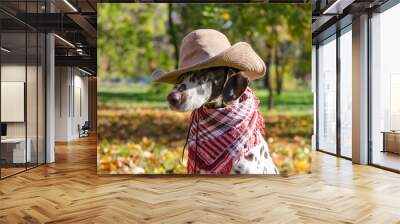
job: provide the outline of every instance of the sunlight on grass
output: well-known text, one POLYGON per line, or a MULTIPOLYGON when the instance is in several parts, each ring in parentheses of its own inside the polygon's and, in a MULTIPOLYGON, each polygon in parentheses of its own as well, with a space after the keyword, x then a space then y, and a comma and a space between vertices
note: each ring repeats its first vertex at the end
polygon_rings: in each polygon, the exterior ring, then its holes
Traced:
MULTIPOLYGON (((112 106, 123 107, 154 108, 168 109, 168 105, 165 98, 168 93, 167 91, 156 93, 151 85, 137 84, 113 85, 104 85, 102 84, 98 92, 98 101, 100 105, 112 107, 112 106)), ((313 97, 312 93, 309 89, 291 90, 286 90, 280 95, 274 94, 273 99, 273 108, 269 110, 267 106, 268 90, 257 88, 255 91, 257 97, 261 100, 260 109, 263 113, 278 114, 282 113, 292 115, 299 115, 312 114, 313 97)))

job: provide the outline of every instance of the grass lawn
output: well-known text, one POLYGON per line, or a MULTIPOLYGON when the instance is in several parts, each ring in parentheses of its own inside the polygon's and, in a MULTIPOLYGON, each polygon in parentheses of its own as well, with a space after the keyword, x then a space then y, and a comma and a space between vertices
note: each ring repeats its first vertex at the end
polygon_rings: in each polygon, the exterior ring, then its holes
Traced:
MULTIPOLYGON (((119 106, 129 106, 151 108, 163 108, 167 109, 168 107, 166 100, 167 91, 158 93, 152 90, 150 85, 137 84, 113 85, 108 84, 99 86, 98 95, 98 101, 100 105, 119 106)), ((281 95, 273 94, 273 109, 268 111, 267 106, 268 91, 265 89, 256 89, 256 94, 262 103, 260 105, 261 111, 271 113, 284 113, 297 115, 308 114, 312 114, 313 104, 313 96, 310 89, 288 90, 284 90, 281 95)))
POLYGON ((104 105, 129 106, 150 107, 159 108, 168 108, 165 98, 167 94, 157 94, 154 92, 150 91, 151 87, 150 85, 137 84, 123 85, 102 85, 98 87, 98 101, 100 105, 104 105))

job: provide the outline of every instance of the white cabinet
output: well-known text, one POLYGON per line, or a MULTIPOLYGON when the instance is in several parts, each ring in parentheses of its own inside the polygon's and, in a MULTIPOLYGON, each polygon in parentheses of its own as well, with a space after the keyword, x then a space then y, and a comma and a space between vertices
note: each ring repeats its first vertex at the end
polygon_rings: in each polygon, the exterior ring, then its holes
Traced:
POLYGON ((6 138, 8 139, 3 139, 1 140, 2 148, 4 145, 7 149, 7 151, 10 151, 12 155, 12 163, 20 163, 31 162, 32 160, 32 152, 31 154, 32 143, 31 139, 28 138, 26 142, 27 142, 27 147, 25 152, 25 138, 6 138))

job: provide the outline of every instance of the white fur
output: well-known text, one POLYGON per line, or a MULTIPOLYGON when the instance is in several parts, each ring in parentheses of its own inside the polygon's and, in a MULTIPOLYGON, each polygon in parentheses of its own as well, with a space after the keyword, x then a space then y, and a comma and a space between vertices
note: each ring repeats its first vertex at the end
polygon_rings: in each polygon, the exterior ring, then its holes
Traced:
POLYGON ((233 169, 232 167, 231 173, 242 174, 280 174, 272 159, 270 155, 268 146, 261 134, 258 135, 261 139, 261 143, 257 145, 249 150, 246 154, 247 155, 252 153, 255 158, 251 161, 244 159, 245 155, 241 155, 240 158, 234 160, 233 165, 233 169), (266 153, 268 158, 265 158, 264 153, 266 153), (261 154, 260 152, 263 146, 264 148, 261 154))
POLYGON ((186 84, 187 88, 186 92, 187 96, 187 100, 181 105, 181 108, 185 111, 190 111, 199 108, 208 101, 208 100, 211 95, 211 83, 209 82, 200 84, 200 85, 193 83, 187 82, 186 84), (200 89, 205 92, 203 93, 205 94, 199 94, 196 92, 200 89))
POLYGON ((170 104, 171 109, 174 109, 180 111, 191 111, 200 107, 207 102, 211 95, 212 87, 212 86, 211 82, 209 82, 198 84, 191 82, 190 82, 189 78, 187 78, 181 83, 175 86, 173 90, 172 89, 172 93, 175 92, 182 95, 186 95, 186 100, 180 102, 180 104, 173 108, 170 104), (183 83, 186 87, 186 89, 182 91, 179 90, 179 88, 183 83), (198 90, 203 92, 203 94, 198 94, 198 90))

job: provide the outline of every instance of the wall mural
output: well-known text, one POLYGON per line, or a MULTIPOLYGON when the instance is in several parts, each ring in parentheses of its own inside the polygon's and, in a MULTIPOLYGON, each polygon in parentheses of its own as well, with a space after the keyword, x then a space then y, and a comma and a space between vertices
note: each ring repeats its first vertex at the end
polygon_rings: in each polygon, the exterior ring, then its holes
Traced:
POLYGON ((129 4, 103 3, 98 6, 98 174, 277 174, 286 175, 311 172, 311 137, 313 130, 313 95, 311 91, 311 7, 307 4, 129 4))

